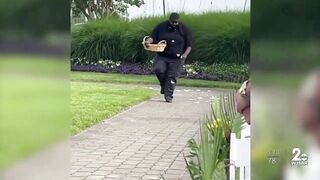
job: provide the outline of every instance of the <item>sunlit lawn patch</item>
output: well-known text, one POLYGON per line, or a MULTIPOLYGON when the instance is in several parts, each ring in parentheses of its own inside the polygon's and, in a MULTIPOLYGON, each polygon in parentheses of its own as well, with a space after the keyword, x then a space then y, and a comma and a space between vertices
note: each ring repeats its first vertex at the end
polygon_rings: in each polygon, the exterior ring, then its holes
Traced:
POLYGON ((134 86, 118 85, 106 83, 75 82, 71 82, 71 109, 72 117, 71 132, 74 133, 78 132, 100 121, 110 117, 137 103, 141 102, 150 98, 159 92, 141 87, 134 86))

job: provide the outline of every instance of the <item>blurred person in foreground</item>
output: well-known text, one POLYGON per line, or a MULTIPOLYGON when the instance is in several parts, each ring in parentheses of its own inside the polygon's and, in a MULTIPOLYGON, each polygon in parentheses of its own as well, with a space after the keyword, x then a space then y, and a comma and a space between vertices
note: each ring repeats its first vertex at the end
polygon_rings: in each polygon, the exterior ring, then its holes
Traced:
MULTIPOLYGON (((239 113, 243 115, 243 117, 247 123, 248 124, 244 123, 241 127, 241 131, 240 134, 242 141, 243 142, 247 142, 248 143, 241 143, 241 146, 237 145, 239 141, 235 136, 230 138, 230 160, 231 162, 235 162, 237 160, 233 159, 236 157, 234 150, 235 146, 236 147, 236 151, 241 150, 243 163, 244 162, 248 162, 240 169, 239 174, 239 176, 245 179, 251 180, 250 179, 251 171, 251 165, 250 161, 251 157, 250 154, 251 145, 250 147, 251 141, 251 136, 250 115, 250 98, 251 84, 250 80, 246 80, 242 85, 238 91, 235 96, 236 104, 236 108, 239 113), (243 140, 246 138, 246 140, 244 141, 243 140)), ((232 169, 233 173, 235 173, 235 168, 232 169)))
POLYGON ((314 72, 308 77, 303 86, 300 94, 298 98, 297 109, 299 122, 300 122, 303 128, 314 140, 319 146, 320 148, 320 70, 314 72))
POLYGON ((164 51, 156 54, 155 60, 154 67, 156 75, 160 83, 161 89, 161 94, 164 94, 165 102, 171 103, 173 98, 174 89, 177 82, 177 76, 179 75, 179 71, 181 67, 191 51, 193 44, 193 39, 191 31, 187 26, 179 21, 179 13, 171 13, 169 20, 162 22, 156 26, 152 32, 150 37, 145 42, 147 46, 152 43, 157 43, 162 40, 165 40, 167 45, 164 51))
POLYGON ((236 107, 238 112, 244 116, 244 118, 249 125, 251 124, 250 117, 250 98, 251 88, 251 84, 250 80, 248 80, 244 82, 239 90, 236 94, 236 107))
POLYGON ((298 168, 290 165, 286 166, 285 171, 285 180, 311 180, 320 179, 319 175, 320 165, 320 69, 311 73, 305 81, 298 96, 296 110, 299 122, 302 128, 309 137, 307 140, 307 144, 306 148, 308 159, 307 157, 308 164, 304 166, 298 168))

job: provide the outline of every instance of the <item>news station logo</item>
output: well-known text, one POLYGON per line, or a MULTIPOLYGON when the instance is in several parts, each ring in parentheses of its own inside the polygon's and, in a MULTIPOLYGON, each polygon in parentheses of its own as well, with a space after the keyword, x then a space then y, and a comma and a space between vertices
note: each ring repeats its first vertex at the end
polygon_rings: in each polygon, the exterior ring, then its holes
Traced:
POLYGON ((300 148, 293 148, 292 152, 293 156, 292 160, 291 161, 291 165, 296 166, 304 166, 308 165, 308 157, 305 153, 301 153, 301 152, 300 148))
MULTIPOLYGON (((291 165, 294 166, 304 166, 308 165, 308 155, 302 152, 300 148, 293 148, 292 151, 293 158, 292 156, 291 161, 291 165)), ((274 149, 269 151, 268 151, 267 155, 268 163, 274 165, 278 164, 278 163, 280 160, 280 150, 274 149)))

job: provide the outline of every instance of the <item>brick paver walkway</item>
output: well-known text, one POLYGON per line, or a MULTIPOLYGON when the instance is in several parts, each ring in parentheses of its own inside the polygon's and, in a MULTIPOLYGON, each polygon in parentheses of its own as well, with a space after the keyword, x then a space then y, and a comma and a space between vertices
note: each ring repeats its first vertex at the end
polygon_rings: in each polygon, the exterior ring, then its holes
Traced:
POLYGON ((72 179, 115 179, 132 180, 146 179, 153 180, 165 178, 167 180, 189 179, 185 168, 186 166, 183 157, 183 152, 188 152, 185 147, 188 140, 196 134, 199 126, 199 121, 205 114, 210 112, 210 104, 212 97, 218 94, 216 90, 193 88, 177 88, 174 101, 171 105, 162 101, 162 96, 157 97, 136 106, 112 118, 102 122, 71 138, 71 164, 70 171, 72 179))

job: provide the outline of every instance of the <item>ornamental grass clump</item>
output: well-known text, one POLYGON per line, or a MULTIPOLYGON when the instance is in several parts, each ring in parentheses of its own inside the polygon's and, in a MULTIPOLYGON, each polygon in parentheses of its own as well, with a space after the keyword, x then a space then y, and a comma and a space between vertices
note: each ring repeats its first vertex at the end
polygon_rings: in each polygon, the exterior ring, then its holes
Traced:
POLYGON ((211 115, 205 116, 204 120, 200 122, 199 138, 197 142, 194 138, 193 138, 188 141, 188 146, 190 150, 189 154, 185 156, 185 161, 190 175, 193 180, 220 180, 227 179, 229 170, 229 165, 230 139, 230 132, 236 133, 240 132, 244 123, 240 116, 236 111, 235 104, 234 92, 229 92, 231 93, 223 94, 219 99, 215 99, 212 104, 212 111, 211 115))
MULTIPOLYGON (((71 32, 72 37, 71 54, 71 59, 84 59, 94 63, 102 59, 110 59, 124 63, 144 63, 153 58, 154 53, 146 52, 141 44, 143 37, 149 35, 155 26, 161 22, 169 18, 160 16, 158 17, 148 17, 136 19, 128 21, 110 18, 89 22, 85 24, 73 26, 71 32)), ((181 21, 190 27, 195 38, 193 50, 188 58, 188 62, 191 63, 198 61, 210 66, 215 63, 238 64, 244 64, 249 62, 250 56, 250 13, 222 12, 211 12, 200 14, 181 14, 181 21)))

